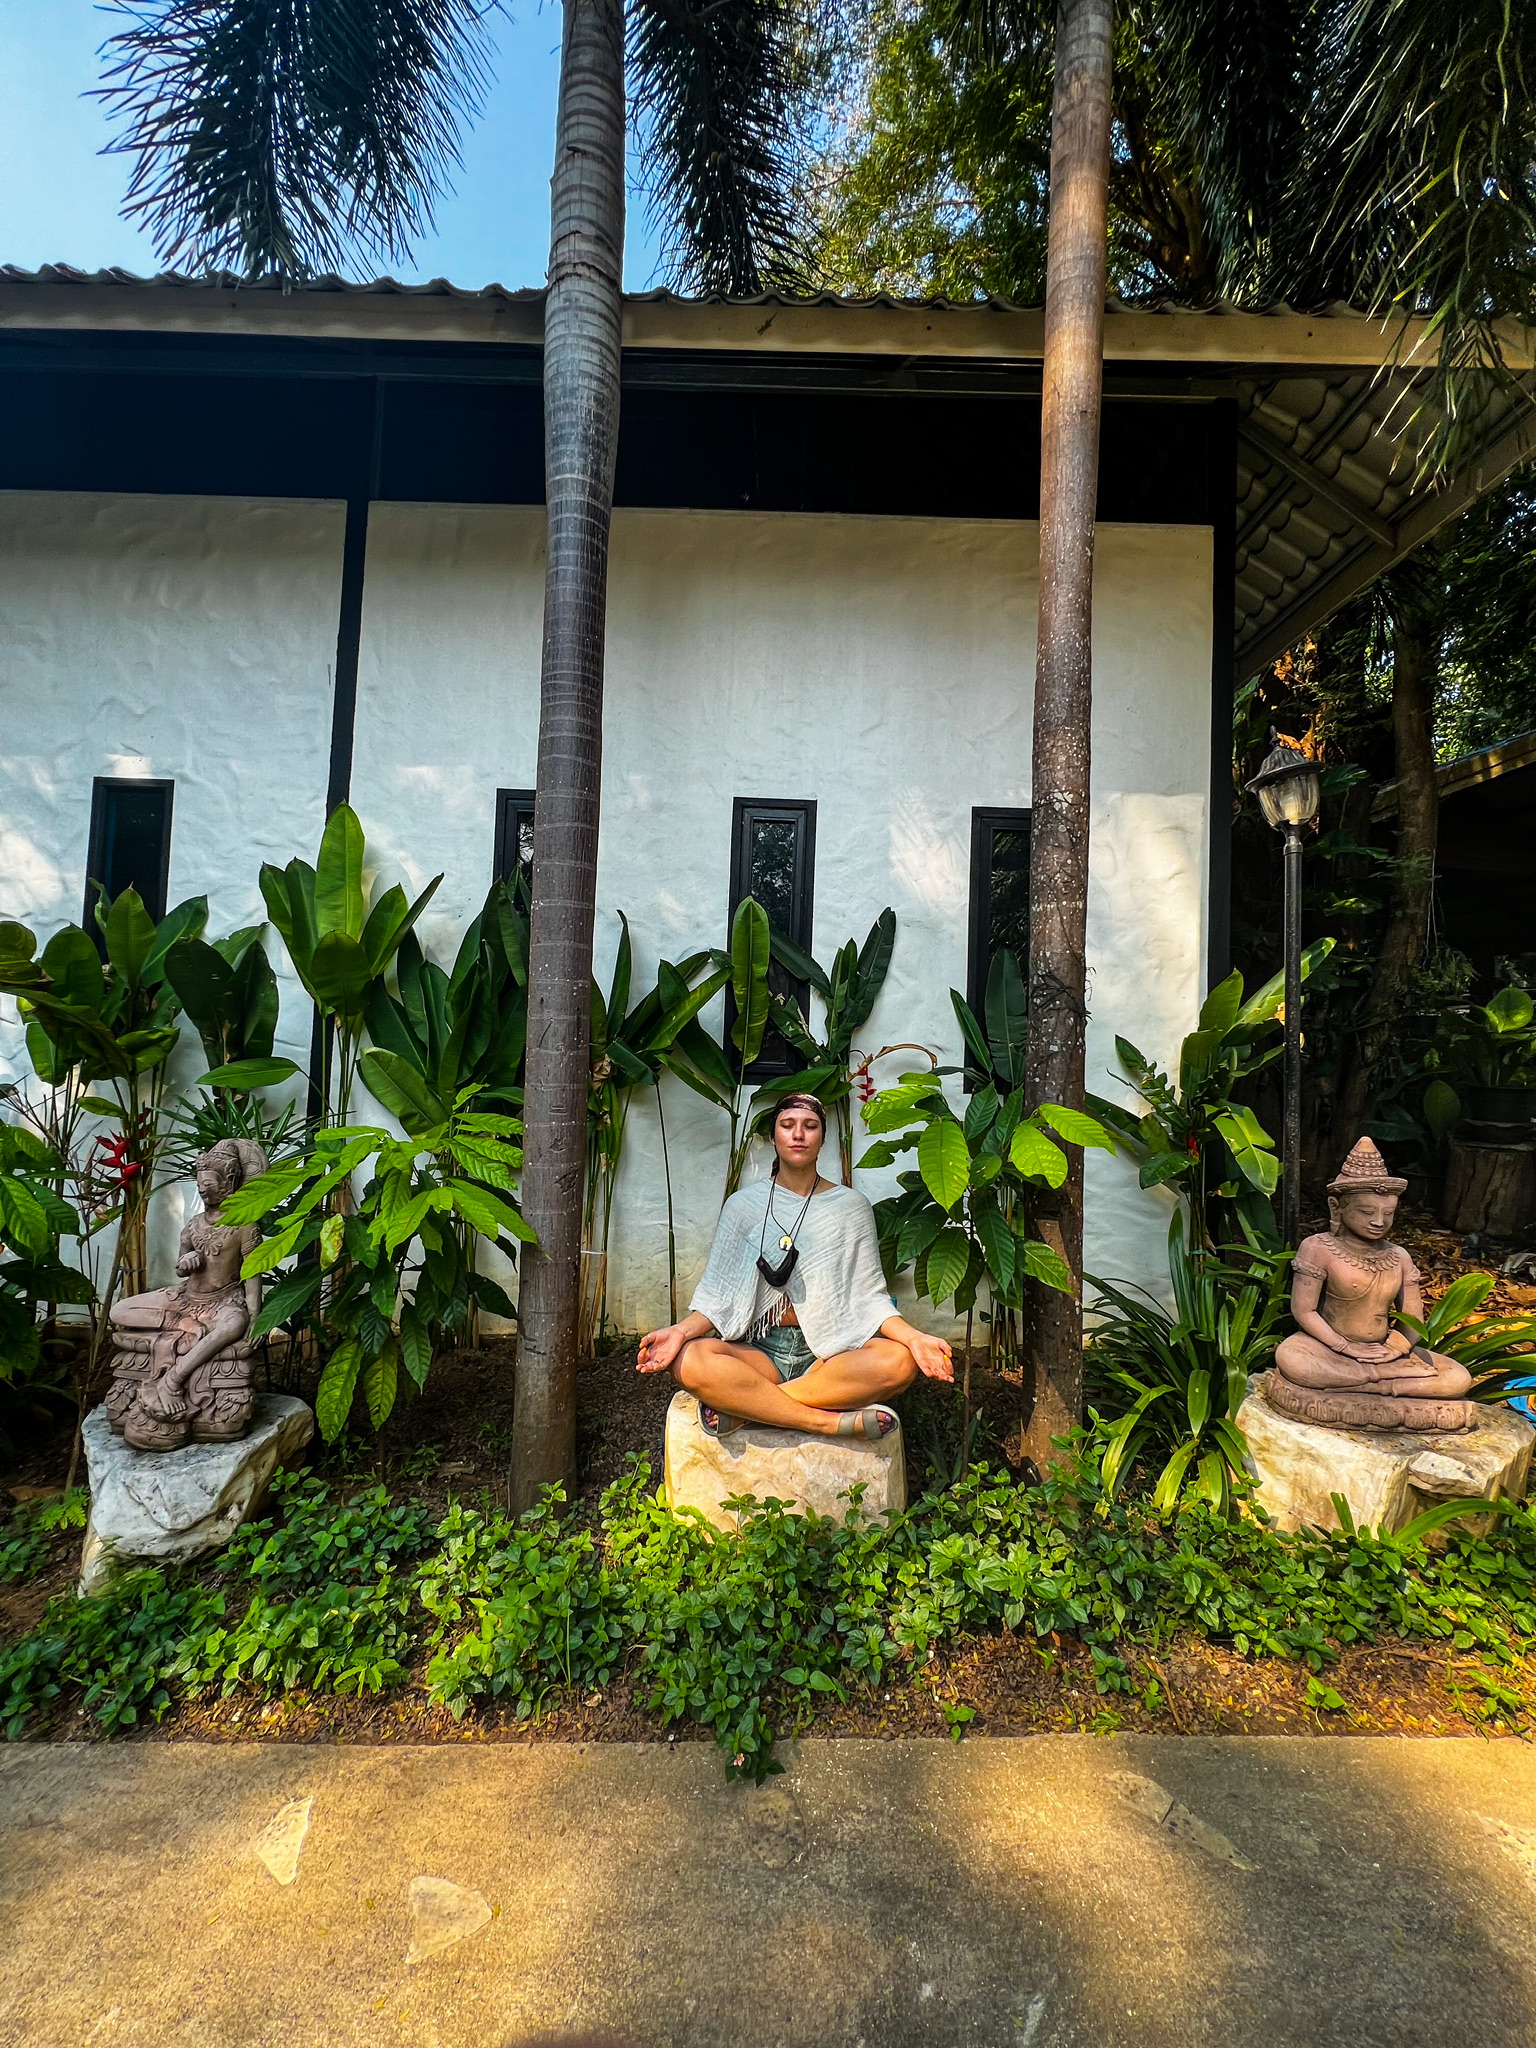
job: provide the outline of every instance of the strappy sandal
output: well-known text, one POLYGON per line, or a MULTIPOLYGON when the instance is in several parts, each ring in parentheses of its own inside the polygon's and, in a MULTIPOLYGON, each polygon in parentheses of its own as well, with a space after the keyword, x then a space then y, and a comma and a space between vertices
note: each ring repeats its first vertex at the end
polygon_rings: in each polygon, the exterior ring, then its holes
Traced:
POLYGON ((844 1438, 859 1438, 876 1441, 882 1439, 897 1427, 898 1419, 892 1411, 875 1404, 860 1410, 842 1412, 834 1435, 844 1438))
POLYGON ((700 1426, 707 1435, 716 1438, 733 1433, 744 1426, 740 1418, 723 1414, 700 1402, 698 1406, 700 1426))

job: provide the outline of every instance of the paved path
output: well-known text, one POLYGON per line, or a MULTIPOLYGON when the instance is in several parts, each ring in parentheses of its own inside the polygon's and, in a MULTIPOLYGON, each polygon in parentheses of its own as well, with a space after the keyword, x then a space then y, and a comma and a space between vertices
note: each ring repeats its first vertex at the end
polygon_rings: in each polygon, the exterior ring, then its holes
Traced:
POLYGON ((727 1783, 716 1752, 703 1746, 340 1748, 142 1744, 12 1747, 0 1759, 0 2044, 19 2048, 509 2048, 542 2031, 607 2030, 643 2048, 1287 2048, 1530 2048, 1536 2041, 1536 1754, 1517 1742, 1044 1737, 965 1743, 807 1742, 761 1791, 727 1783))

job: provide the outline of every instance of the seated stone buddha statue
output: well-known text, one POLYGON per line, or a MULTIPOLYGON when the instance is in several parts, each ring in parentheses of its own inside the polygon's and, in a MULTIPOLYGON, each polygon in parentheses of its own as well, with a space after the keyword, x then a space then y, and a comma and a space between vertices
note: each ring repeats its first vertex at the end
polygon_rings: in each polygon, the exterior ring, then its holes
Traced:
POLYGON ((1304 1239, 1294 1258, 1291 1309, 1298 1331, 1280 1344, 1264 1392, 1271 1407, 1298 1420, 1330 1427, 1454 1431, 1476 1427, 1476 1405, 1467 1399, 1472 1382, 1464 1366, 1417 1343, 1396 1324, 1399 1312, 1422 1322, 1424 1313, 1419 1273, 1407 1251, 1388 1239, 1406 1181, 1390 1175, 1374 1142, 1360 1139, 1328 1188, 1331 1229, 1304 1239))

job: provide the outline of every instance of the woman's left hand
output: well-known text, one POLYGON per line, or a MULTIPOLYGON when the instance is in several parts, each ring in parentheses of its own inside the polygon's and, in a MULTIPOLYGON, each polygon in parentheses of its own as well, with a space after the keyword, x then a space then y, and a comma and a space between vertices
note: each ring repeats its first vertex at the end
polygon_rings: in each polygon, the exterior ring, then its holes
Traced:
POLYGON ((945 1340, 914 1330, 905 1340, 920 1372, 926 1376, 949 1382, 954 1380, 954 1367, 951 1347, 945 1340))

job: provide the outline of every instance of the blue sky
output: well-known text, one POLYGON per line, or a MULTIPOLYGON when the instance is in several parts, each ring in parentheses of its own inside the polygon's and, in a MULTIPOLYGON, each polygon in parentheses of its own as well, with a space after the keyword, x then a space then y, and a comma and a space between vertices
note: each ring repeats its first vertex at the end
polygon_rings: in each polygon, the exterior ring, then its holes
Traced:
MULTIPOLYGON (((0 0, 0 260, 29 268, 58 261, 89 269, 113 265, 148 274, 160 267, 148 237, 120 217, 129 165, 126 159, 99 154, 111 134, 101 104, 84 96, 98 80, 98 48, 113 28, 113 15, 90 0, 0 0)), ((417 243, 411 263, 393 265, 395 274, 410 281, 445 276, 462 286, 543 284, 548 250, 548 193, 557 77, 560 10, 554 0, 528 0, 511 14, 492 17, 497 50, 496 81, 481 119, 467 139, 455 192, 439 206, 436 232, 417 243)), ((640 198, 631 193, 625 283, 638 290, 655 281, 657 241, 640 198)))

